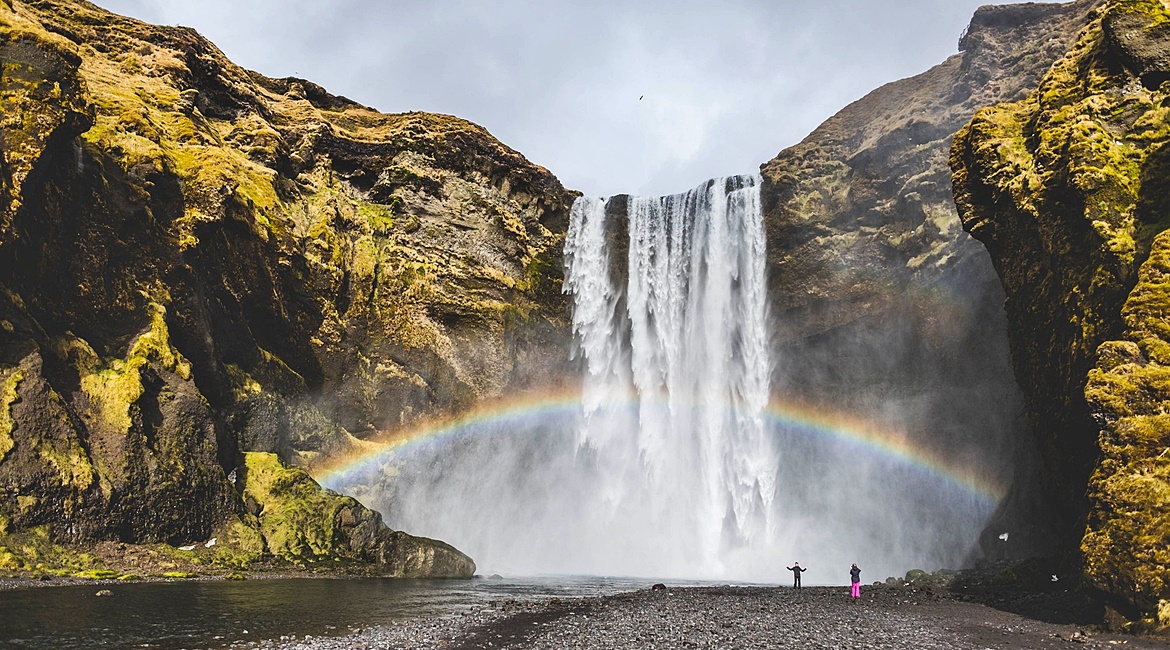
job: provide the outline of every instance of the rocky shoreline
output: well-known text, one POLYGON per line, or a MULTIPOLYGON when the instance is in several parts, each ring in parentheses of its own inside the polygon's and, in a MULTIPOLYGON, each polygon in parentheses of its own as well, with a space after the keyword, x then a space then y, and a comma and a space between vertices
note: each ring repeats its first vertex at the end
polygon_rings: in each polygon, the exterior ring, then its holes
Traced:
POLYGON ((345 579, 383 576, 378 565, 353 562, 298 566, 276 560, 253 562, 245 567, 217 565, 198 552, 208 550, 200 544, 198 549, 187 550, 164 544, 132 544, 104 541, 81 545, 43 547, 38 549, 45 563, 32 570, 6 570, 0 567, 0 591, 25 588, 91 585, 98 589, 114 585, 135 582, 156 582, 311 578, 345 579))
POLYGON ((1170 640, 1102 633, 1085 624, 1044 622, 964 600, 945 589, 883 586, 865 586, 861 600, 852 602, 845 587, 811 587, 798 591, 781 587, 693 587, 646 590, 592 598, 502 602, 480 611, 361 630, 339 637, 284 638, 237 644, 233 646, 271 650, 325 650, 391 648, 592 648, 603 649, 618 648, 1010 648, 1050 649, 1084 647, 1170 648, 1170 640))

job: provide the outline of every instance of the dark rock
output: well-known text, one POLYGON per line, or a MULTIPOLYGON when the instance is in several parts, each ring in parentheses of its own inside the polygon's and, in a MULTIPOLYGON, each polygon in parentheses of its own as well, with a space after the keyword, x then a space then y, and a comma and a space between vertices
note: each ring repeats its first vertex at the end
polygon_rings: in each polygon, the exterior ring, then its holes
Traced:
MULTIPOLYGON (((1053 546, 1053 519, 1064 520, 1063 506, 1051 503, 1057 495, 1037 486, 1034 468, 1038 451, 1022 413, 1025 401, 1012 375, 1002 289, 987 252, 961 228, 952 193, 948 157, 952 137, 981 107, 1023 98, 1035 88, 1052 63, 1064 55, 1100 1, 1087 0, 1064 4, 1020 4, 979 8, 960 43, 961 53, 920 75, 883 86, 837 113, 801 142, 762 166, 770 300, 779 358, 772 384, 779 393, 834 408, 839 404, 864 405, 880 392, 882 409, 899 402, 916 415, 906 432, 915 447, 931 449, 943 457, 988 458, 992 483, 1013 485, 991 528, 1019 530, 1018 553, 1035 552, 1053 546)), ((992 538, 983 540, 985 549, 995 548, 992 538)), ((1044 446, 1039 453, 1060 453, 1044 446)))
POLYGON ((1170 363, 1163 315, 1170 304, 1164 279, 1170 271, 1170 244, 1163 188, 1169 181, 1166 87, 1159 81, 1170 51, 1165 29, 1170 13, 1161 2, 1109 2, 1026 100, 981 111, 956 137, 951 157, 956 198, 965 227, 988 248, 1004 287, 1014 370, 1028 403, 1028 416, 1041 448, 1032 483, 1054 519, 1053 536, 1063 552, 1055 569, 1036 573, 1039 582, 1078 571, 1119 613, 1150 627, 1170 625, 1168 564, 1159 557, 1170 542, 1165 495, 1170 486, 1162 434, 1170 394, 1162 380, 1170 363))

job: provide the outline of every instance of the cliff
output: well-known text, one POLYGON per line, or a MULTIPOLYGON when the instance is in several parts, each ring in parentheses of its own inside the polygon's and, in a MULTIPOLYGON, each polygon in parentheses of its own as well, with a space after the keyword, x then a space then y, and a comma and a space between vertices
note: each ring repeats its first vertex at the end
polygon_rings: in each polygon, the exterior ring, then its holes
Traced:
POLYGON ((984 549, 1003 552, 998 533, 1011 530, 1013 555, 1050 552, 1053 509, 1076 508, 1045 493, 1034 477, 1035 458, 1052 450, 1037 449, 1024 414, 1024 399, 1012 376, 1002 290, 987 252, 962 229, 952 196, 948 156, 953 136, 981 107, 1024 98, 1072 44, 1098 2, 1083 0, 1075 3, 986 6, 977 11, 959 44, 961 52, 923 74, 883 86, 837 113, 801 142, 762 166, 770 296, 779 361, 773 384, 778 391, 849 408, 879 421, 900 415, 913 444, 941 456, 983 466, 1010 492, 983 536, 984 549))
POLYGON ((1170 333, 1164 317, 1170 305, 1167 289, 1170 213, 1166 192, 1170 169, 1166 146, 1170 133, 1170 7, 1158 0, 1112 0, 1093 14, 1093 21, 1027 98, 983 110, 956 136, 951 155, 956 199, 965 228, 988 248, 1004 287, 1014 370, 1027 399, 1029 420, 1043 450, 1037 468, 1048 502, 1065 504, 1056 533, 1066 552, 1078 556, 1086 581, 1127 618, 1143 618, 1149 626, 1170 626, 1170 458, 1166 454, 1170 333))
POLYGON ((304 475, 257 479, 363 445, 362 438, 431 413, 457 410, 512 388, 555 381, 565 362, 565 305, 559 289, 560 246, 572 197, 553 176, 465 120, 422 113, 384 115, 299 79, 271 79, 235 66, 209 42, 190 29, 146 25, 73 0, 3 1, 0 5, 0 382, 0 547, 3 567, 30 570, 40 561, 20 550, 19 536, 33 533, 60 543, 112 540, 135 543, 233 540, 244 557, 275 557, 299 563, 345 558, 373 562, 392 575, 428 575, 405 566, 439 566, 429 575, 470 575, 475 566, 448 546, 387 531, 378 517, 351 500, 322 492, 304 475), (296 516, 265 516, 293 508, 289 503, 318 502, 296 516))

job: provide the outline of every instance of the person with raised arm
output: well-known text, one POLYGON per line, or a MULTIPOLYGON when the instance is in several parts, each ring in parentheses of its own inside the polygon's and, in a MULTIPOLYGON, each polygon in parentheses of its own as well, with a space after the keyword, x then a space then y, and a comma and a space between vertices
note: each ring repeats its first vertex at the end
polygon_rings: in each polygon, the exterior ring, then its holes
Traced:
POLYGON ((794 573, 794 589, 801 589, 801 573, 807 570, 806 568, 802 568, 799 564, 799 562, 794 562, 794 566, 786 568, 794 573))

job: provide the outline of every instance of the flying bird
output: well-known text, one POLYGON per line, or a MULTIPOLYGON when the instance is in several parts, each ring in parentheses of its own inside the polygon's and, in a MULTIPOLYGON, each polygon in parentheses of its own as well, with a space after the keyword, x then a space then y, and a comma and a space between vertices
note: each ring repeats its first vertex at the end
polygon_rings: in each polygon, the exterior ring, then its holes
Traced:
POLYGON ((639 100, 640 102, 643 99, 644 95, 640 95, 639 100))
POLYGON ((999 535, 999 539, 1006 542, 1009 538, 1009 532, 1005 532, 999 535))

